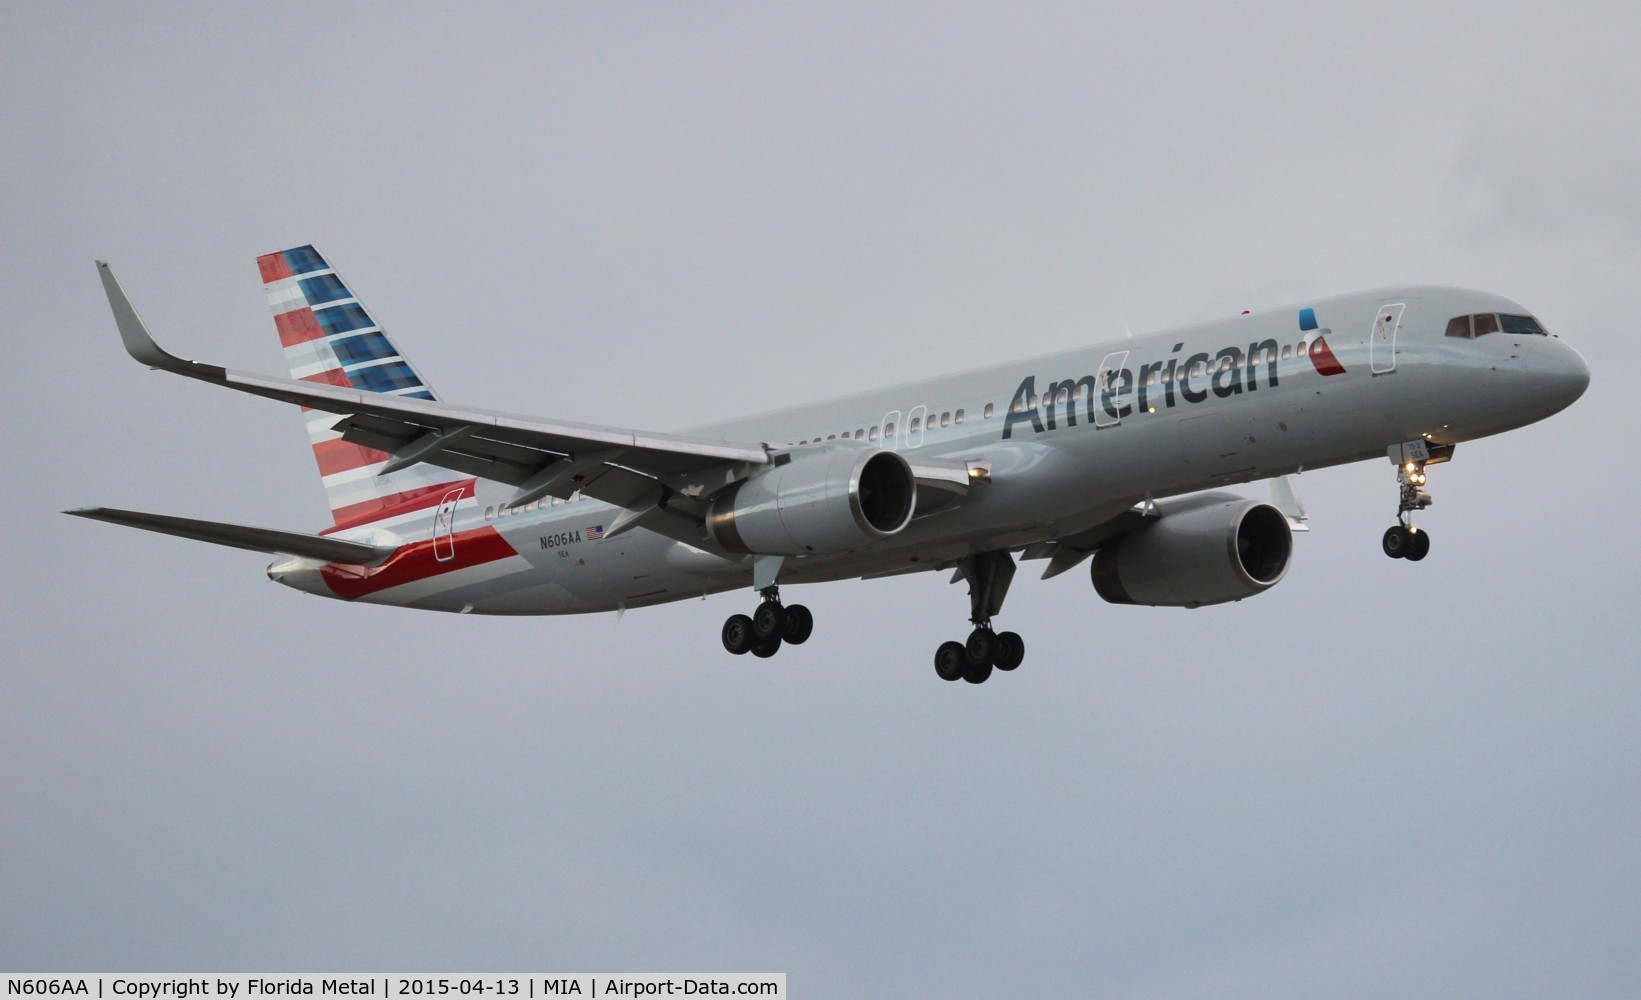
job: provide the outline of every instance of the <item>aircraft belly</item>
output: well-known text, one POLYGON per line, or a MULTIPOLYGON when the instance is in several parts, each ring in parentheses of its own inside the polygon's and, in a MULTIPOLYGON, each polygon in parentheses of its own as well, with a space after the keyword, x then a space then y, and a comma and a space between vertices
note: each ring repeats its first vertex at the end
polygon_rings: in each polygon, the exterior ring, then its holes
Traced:
POLYGON ((640 528, 613 538, 603 537, 604 527, 613 522, 616 511, 601 504, 568 516, 531 520, 524 515, 505 534, 527 561, 527 568, 498 586, 483 580, 471 591, 453 591, 441 598, 445 604, 471 603, 473 614, 573 614, 655 604, 690 598, 741 584, 747 573, 737 560, 725 559, 640 528))
POLYGON ((439 574, 374 591, 354 598, 358 602, 432 610, 461 611, 484 594, 505 591, 515 585, 515 581, 529 573, 527 561, 515 556, 509 558, 439 574))

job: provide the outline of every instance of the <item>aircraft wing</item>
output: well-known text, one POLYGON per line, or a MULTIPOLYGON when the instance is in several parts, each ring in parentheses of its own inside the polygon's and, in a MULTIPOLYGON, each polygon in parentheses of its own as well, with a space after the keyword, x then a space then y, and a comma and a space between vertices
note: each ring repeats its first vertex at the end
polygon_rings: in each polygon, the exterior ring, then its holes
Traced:
POLYGON ((698 519, 695 485, 717 486, 745 475, 713 474, 711 483, 691 482, 702 475, 737 464, 766 465, 773 459, 763 444, 702 439, 548 420, 307 381, 248 374, 171 355, 156 343, 106 262, 96 262, 126 351, 139 363, 239 391, 338 415, 342 439, 394 455, 384 472, 423 462, 518 486, 521 491, 507 502, 518 505, 547 495, 566 496, 575 491, 643 513, 667 509, 698 519))

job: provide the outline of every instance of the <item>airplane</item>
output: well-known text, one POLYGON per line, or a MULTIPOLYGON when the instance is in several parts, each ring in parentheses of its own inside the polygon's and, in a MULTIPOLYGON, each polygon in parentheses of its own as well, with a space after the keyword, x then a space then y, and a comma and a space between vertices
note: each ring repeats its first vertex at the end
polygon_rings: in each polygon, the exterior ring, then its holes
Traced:
POLYGON ((1327 298, 808 404, 673 434, 550 420, 444 402, 321 254, 310 244, 257 258, 291 377, 266 377, 181 358, 158 346, 106 262, 96 263, 125 350, 142 365, 300 407, 335 523, 313 534, 101 507, 64 513, 285 557, 266 567, 269 579, 306 593, 348 601, 471 614, 550 615, 626 610, 750 587, 760 599, 751 614, 731 614, 720 631, 727 652, 765 657, 809 639, 815 620, 806 606, 782 602, 781 586, 939 571, 969 585, 970 634, 937 647, 936 675, 978 684, 1023 662, 1024 639, 994 627, 1020 560, 1046 560, 1045 580, 1088 562, 1095 593, 1114 604, 1192 608, 1251 598, 1283 580, 1307 517, 1287 477, 1303 471, 1388 456, 1396 471, 1397 515, 1380 542, 1388 557, 1422 561, 1431 538, 1413 519, 1430 504, 1427 467, 1449 461, 1459 443, 1525 426, 1570 406, 1590 383, 1586 361, 1523 307, 1498 295, 1446 287, 1400 287, 1327 298), (1221 488, 1269 479, 1270 500, 1257 502, 1221 488))

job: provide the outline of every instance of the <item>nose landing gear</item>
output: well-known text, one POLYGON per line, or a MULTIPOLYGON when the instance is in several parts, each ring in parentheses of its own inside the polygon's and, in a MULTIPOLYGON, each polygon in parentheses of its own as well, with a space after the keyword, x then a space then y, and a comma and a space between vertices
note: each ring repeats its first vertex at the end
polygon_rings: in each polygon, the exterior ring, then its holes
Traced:
POLYGON ((1427 482, 1424 460, 1411 460, 1398 464, 1399 502, 1397 516, 1398 524, 1386 530, 1382 540, 1382 548, 1387 557, 1421 561, 1428 553, 1430 548, 1430 533, 1417 529, 1412 522, 1412 512, 1430 507, 1433 501, 1429 493, 1421 489, 1427 482))
POLYGON ((967 579, 970 585, 971 623, 974 627, 966 642, 949 641, 941 645, 935 655, 936 672, 941 679, 949 681, 964 680, 972 684, 981 684, 991 677, 993 670, 1012 671, 1023 661, 1025 650, 1023 639, 1014 632, 994 632, 990 618, 999 612, 1015 570, 1012 556, 1007 551, 987 553, 966 557, 959 562, 959 579, 967 579))
POLYGON ((798 604, 786 606, 781 603, 778 587, 772 586, 760 591, 763 600, 751 616, 739 614, 730 616, 725 622, 721 634, 723 645, 728 652, 739 655, 749 652, 761 658, 773 656, 784 643, 801 644, 809 638, 813 629, 813 616, 807 607, 798 604))

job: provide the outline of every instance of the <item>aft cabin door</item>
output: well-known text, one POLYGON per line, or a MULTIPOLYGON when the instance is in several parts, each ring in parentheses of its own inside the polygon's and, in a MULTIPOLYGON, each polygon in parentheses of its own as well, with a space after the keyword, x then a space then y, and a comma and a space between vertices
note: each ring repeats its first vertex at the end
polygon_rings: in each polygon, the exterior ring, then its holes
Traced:
POLYGON ((1397 303, 1380 307, 1375 315, 1370 338, 1370 366, 1373 374, 1384 374, 1394 371, 1396 366, 1396 340, 1405 303, 1397 303))
POLYGON ((452 560, 455 555, 455 532, 456 508, 465 490, 457 489, 446 494, 435 513, 433 533, 433 549, 436 562, 446 562, 452 560))

